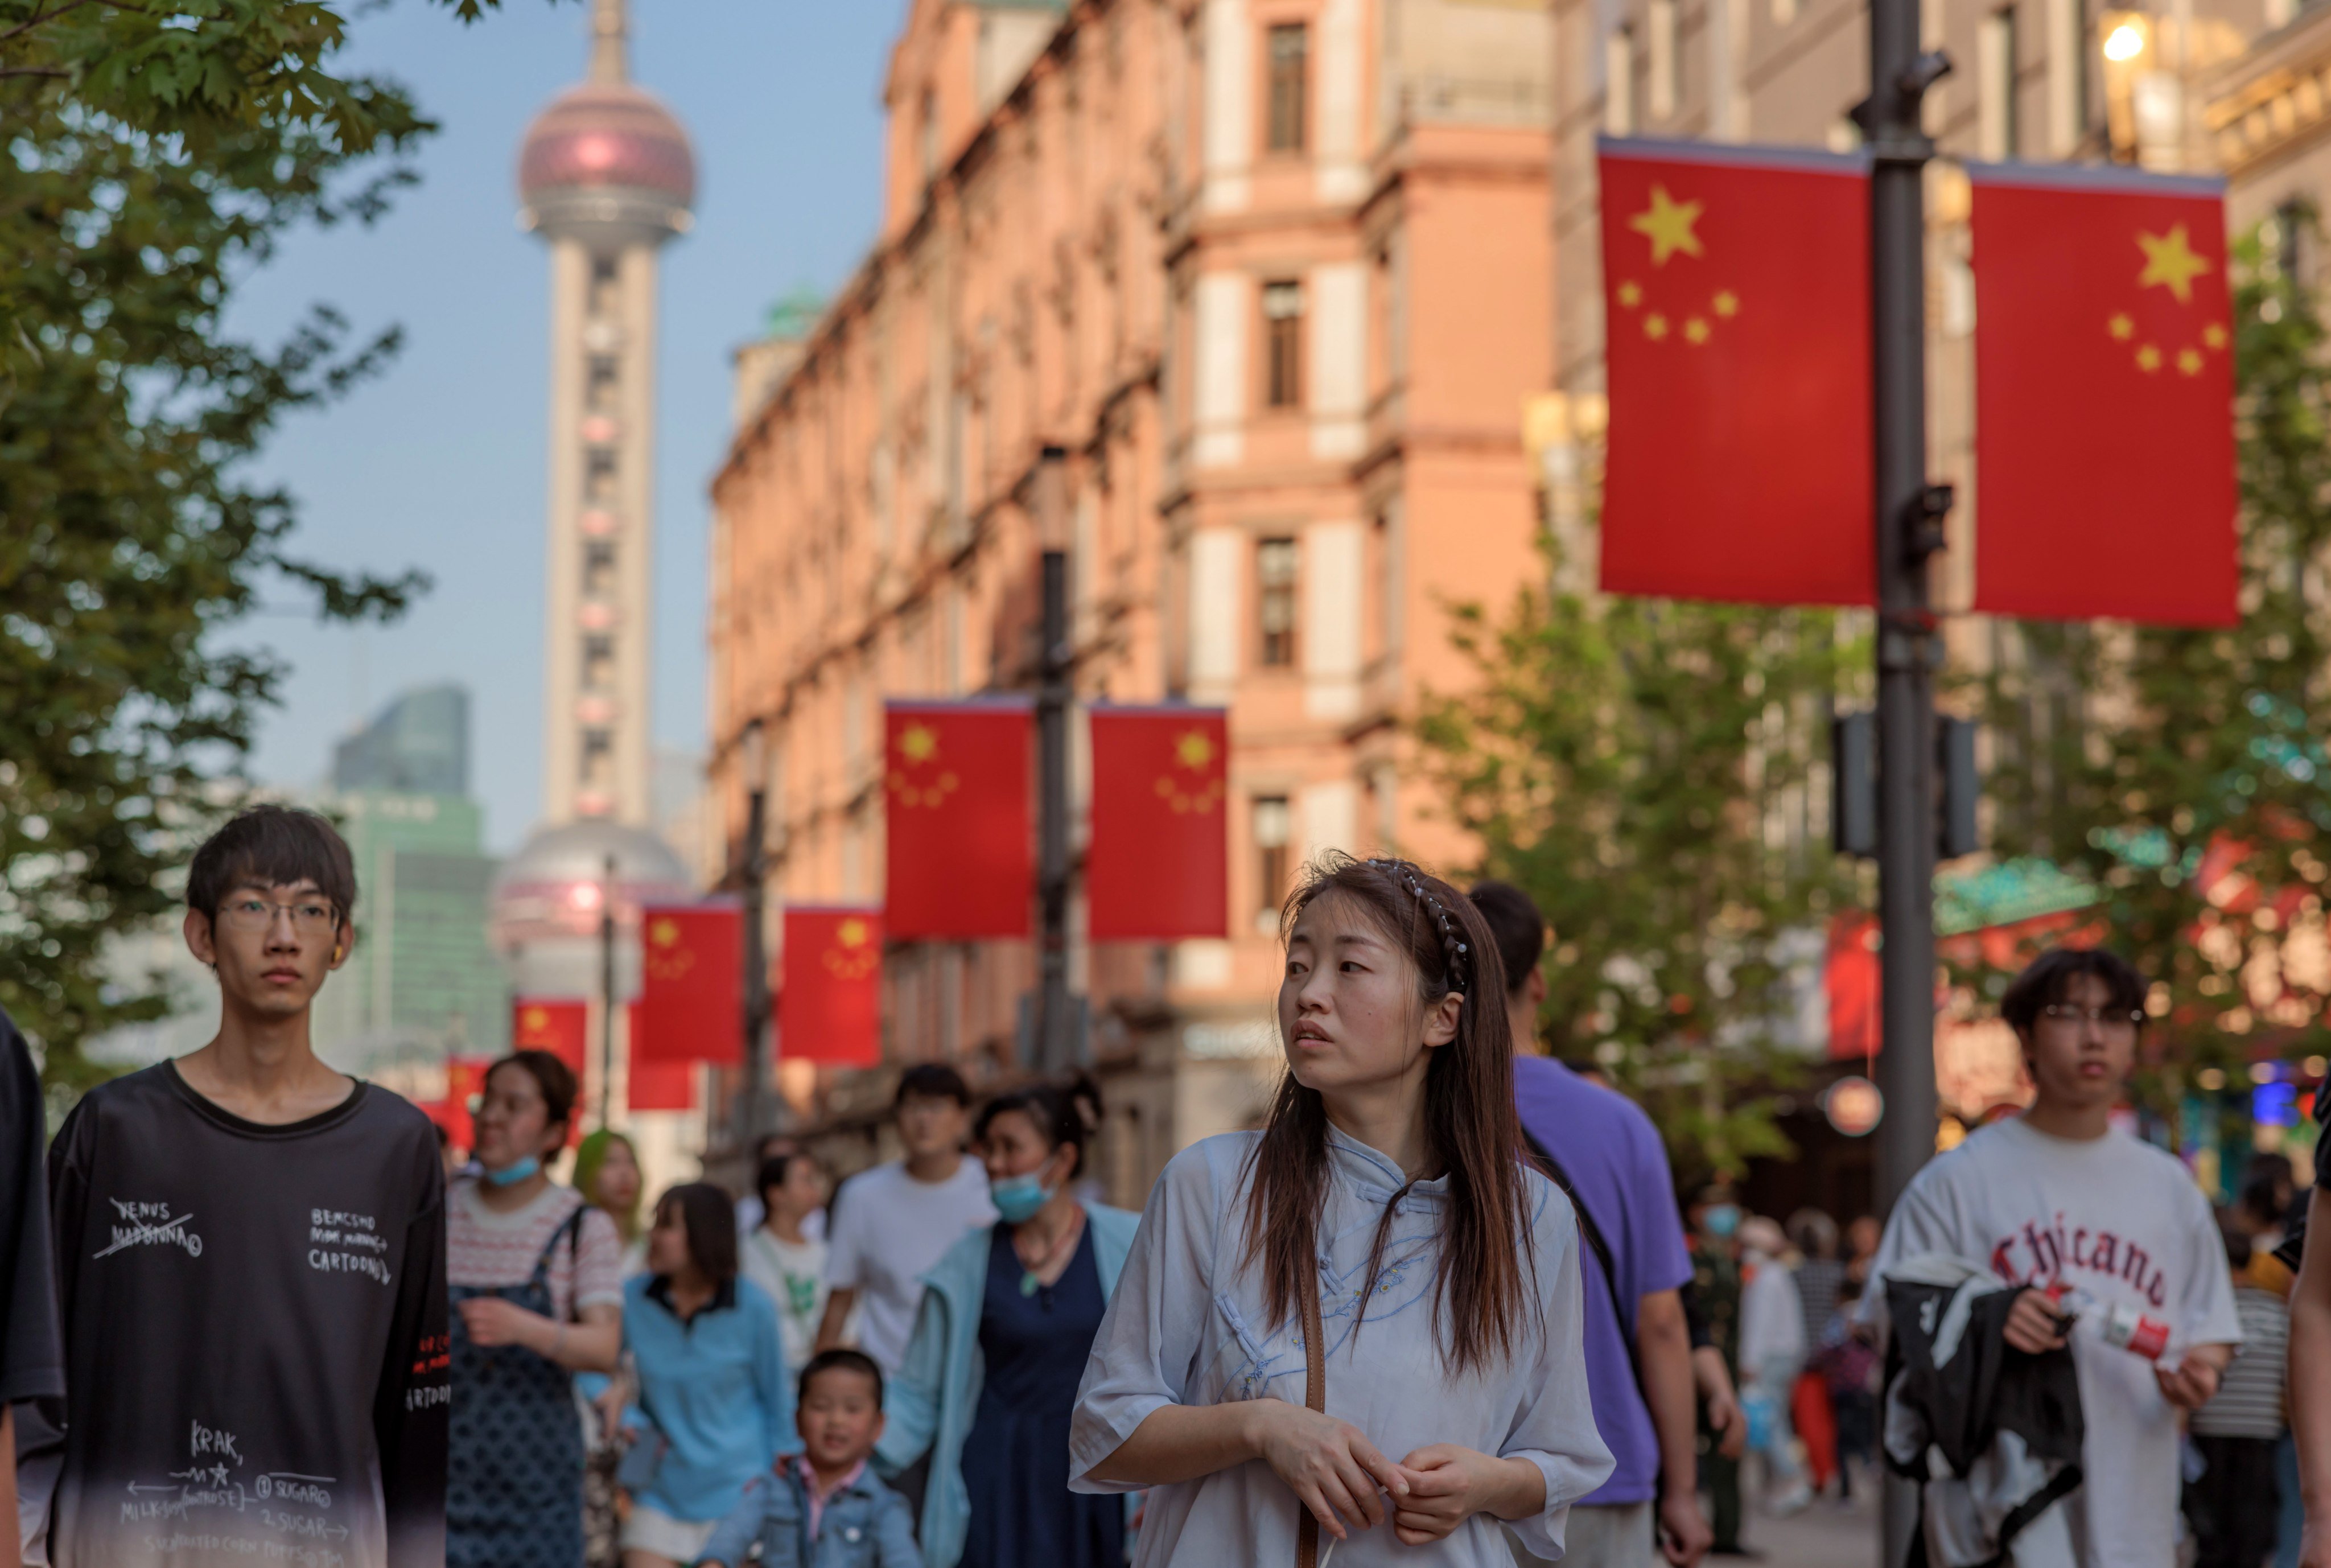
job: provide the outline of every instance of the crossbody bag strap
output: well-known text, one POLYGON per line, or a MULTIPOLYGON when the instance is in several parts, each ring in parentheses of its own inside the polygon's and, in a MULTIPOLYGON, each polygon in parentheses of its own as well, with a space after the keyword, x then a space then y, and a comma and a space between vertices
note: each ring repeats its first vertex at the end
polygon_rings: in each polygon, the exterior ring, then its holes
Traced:
MULTIPOLYGON (((1319 1295, 1318 1267, 1316 1258, 1306 1261, 1301 1307, 1306 1363, 1305 1404, 1308 1410, 1325 1413, 1325 1373, 1322 1316, 1319 1295)), ((1318 1568, 1319 1521, 1308 1507, 1299 1500, 1299 1512, 1297 1568, 1318 1568)))

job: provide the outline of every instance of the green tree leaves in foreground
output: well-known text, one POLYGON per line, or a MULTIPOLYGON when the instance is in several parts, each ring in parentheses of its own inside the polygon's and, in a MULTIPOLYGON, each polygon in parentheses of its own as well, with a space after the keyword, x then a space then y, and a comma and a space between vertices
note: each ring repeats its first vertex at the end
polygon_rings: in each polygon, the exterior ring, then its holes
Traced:
POLYGON ((247 462, 287 412, 327 401, 378 368, 395 347, 394 332, 353 344, 344 318, 321 306, 285 342, 266 347, 235 339, 222 325, 229 302, 294 226, 373 218, 411 174, 405 157, 432 128, 393 84, 333 71, 349 6, 287 0, 192 0, 150 6, 88 0, 0 0, 0 114, 8 145, 0 167, 0 1002, 43 1048, 51 1081, 67 1088, 92 1075, 77 1047, 104 1028, 159 1015, 159 997, 107 985, 100 967, 106 941, 165 914, 186 841, 235 797, 233 775, 284 671, 267 654, 235 649, 224 632, 266 593, 309 598, 326 618, 392 617, 423 584, 416 574, 387 580, 343 575, 292 553, 293 500, 248 477, 247 462))
POLYGON ((2155 1048, 2138 1087, 2157 1110, 2171 1112, 2193 1069, 2220 1067, 2239 1081, 2252 1054, 2303 1056, 2331 1050, 2322 1012, 2331 998, 2331 946, 2325 936, 2324 891, 2331 869, 2331 764, 2323 745, 2331 667, 2331 593, 2325 559, 2331 535, 2331 380, 2325 368, 2325 330, 2313 299, 2279 261, 2283 235, 2271 224, 2237 242, 2233 255, 2243 622, 2231 631, 2021 622, 2001 628, 1999 668, 1984 683, 1996 753, 1991 781, 1999 851, 2045 856, 2097 883, 2103 938, 2155 979, 2155 1048))
POLYGON ((1498 621, 1476 605, 1456 611, 1456 640, 1479 680, 1465 695, 1428 701, 1420 725, 1426 757, 1457 823, 1479 837, 1486 871, 1527 889, 1550 921, 1546 1038, 1561 1059, 1600 1063, 1662 1127, 1677 1177, 1688 1189, 1715 1174, 1737 1174, 1749 1156, 1786 1152, 1769 1094, 1792 1079, 1796 998, 1818 980, 1827 913, 1850 898, 1853 873, 1829 852, 1819 783, 1831 701, 1865 680, 1869 645, 1832 613, 1622 599, 1529 587, 1498 621))

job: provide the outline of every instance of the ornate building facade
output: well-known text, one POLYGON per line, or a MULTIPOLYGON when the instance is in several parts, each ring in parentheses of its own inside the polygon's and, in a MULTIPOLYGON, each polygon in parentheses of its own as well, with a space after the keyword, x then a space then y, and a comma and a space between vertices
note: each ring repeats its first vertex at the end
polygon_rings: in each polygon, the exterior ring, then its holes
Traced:
MULTIPOLYGON (((1434 814, 1400 723, 1424 692, 1466 679, 1446 629, 1451 603, 1502 603, 1540 571, 1521 409, 1549 378, 1548 14, 1531 0, 916 0, 890 62, 886 211, 879 242, 771 380, 766 355, 713 492, 711 725, 732 842, 744 822, 743 727, 758 717, 769 735, 771 904, 881 898, 883 700, 1032 687, 1040 550, 1068 549, 1080 698, 1225 704, 1232 734, 1227 938, 1163 945, 1071 944, 1072 983, 1092 1001, 1091 1052, 1112 1097, 1102 1174, 1130 1196, 1179 1145, 1252 1117, 1278 1057, 1268 1015, 1279 966, 1275 914, 1304 859, 1327 848, 1461 863, 1466 847, 1434 814), (1045 445, 1068 450, 1068 497, 1047 539, 1029 488, 1045 445)), ((897 946, 888 956, 887 1060, 957 1060, 980 1078, 1014 1071, 1034 955, 1023 943, 897 946)), ((870 1124, 888 1098, 885 1073, 817 1076, 788 1064, 780 1080, 798 1112, 824 1125, 870 1124)))

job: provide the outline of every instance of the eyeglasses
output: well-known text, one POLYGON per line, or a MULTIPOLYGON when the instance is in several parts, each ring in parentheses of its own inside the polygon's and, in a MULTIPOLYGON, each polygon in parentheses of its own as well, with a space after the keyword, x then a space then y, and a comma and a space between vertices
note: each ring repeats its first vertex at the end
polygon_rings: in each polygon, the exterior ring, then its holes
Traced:
POLYGON ((2052 1021, 2068 1023, 2090 1023, 2108 1031, 2133 1031, 2144 1022, 2145 1014, 2140 1011, 2105 1007, 2082 1007, 2067 1003, 2049 1003, 2041 1008, 2042 1015, 2052 1021))
POLYGON ((271 929, 279 913, 290 916, 295 933, 303 937, 328 936, 336 932, 338 923, 338 911, 329 902, 319 900, 300 900, 282 905, 253 896, 234 898, 221 906, 217 917, 228 928, 246 933, 260 933, 271 929))

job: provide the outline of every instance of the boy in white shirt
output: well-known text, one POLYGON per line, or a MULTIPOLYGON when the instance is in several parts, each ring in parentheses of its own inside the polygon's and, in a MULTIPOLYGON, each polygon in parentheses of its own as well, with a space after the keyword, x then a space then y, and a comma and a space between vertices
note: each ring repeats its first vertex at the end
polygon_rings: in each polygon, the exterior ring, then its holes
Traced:
MULTIPOLYGON (((2035 961, 2008 987, 2000 1009, 2020 1041, 2037 1098, 2023 1117, 1991 1125, 1926 1167, 1905 1191, 1888 1223, 1872 1273, 1927 1253, 1985 1262, 2002 1278, 2034 1287, 2017 1300, 2003 1330, 2008 1344, 2029 1354, 2072 1345, 2084 1417, 2083 1487, 2066 1501, 2074 1539, 2086 1568, 2171 1568, 2175 1560, 2179 1415, 2209 1401, 2241 1334, 2222 1245, 2206 1197, 2175 1158, 2109 1126, 2145 1022, 2145 983, 2124 959, 2101 950, 2056 949, 2035 961), (2121 1306, 2167 1326, 2166 1351, 2156 1362, 2106 1341, 2098 1319, 2121 1306), (2097 1307, 2069 1325, 2041 1291, 2058 1283, 2097 1307)), ((1875 1318, 1885 1297, 1880 1285, 1865 1297, 1865 1320, 1875 1318)))
POLYGON ((827 1278, 831 1288, 816 1345, 822 1351, 845 1343, 853 1307, 861 1310, 858 1345, 890 1376, 903 1359, 924 1288, 921 1277, 967 1231, 996 1222, 985 1167, 963 1154, 969 1124, 970 1089, 958 1072, 945 1064, 923 1063, 903 1073, 894 1100, 894 1116, 906 1156, 852 1176, 836 1194, 831 1209, 827 1278))

